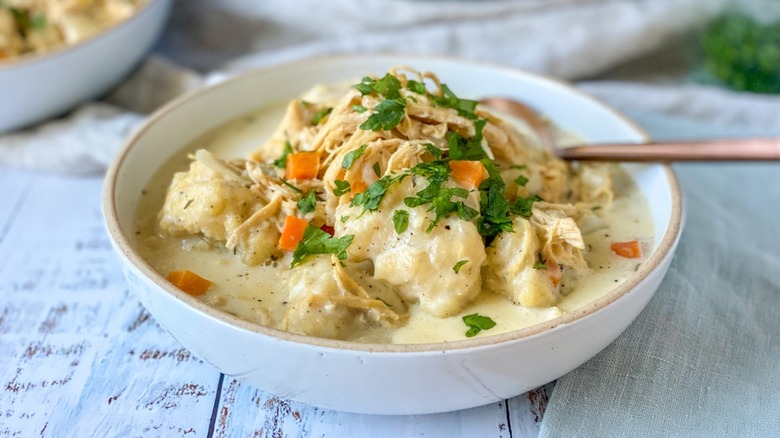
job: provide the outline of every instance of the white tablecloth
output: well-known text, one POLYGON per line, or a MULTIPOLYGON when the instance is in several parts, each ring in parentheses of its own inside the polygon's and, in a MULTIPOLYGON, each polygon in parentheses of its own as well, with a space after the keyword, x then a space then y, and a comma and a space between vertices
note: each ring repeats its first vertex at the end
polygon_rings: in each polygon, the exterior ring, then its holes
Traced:
MULTIPOLYGON (((505 1, 295 0, 237 1, 179 0, 175 5, 170 25, 154 55, 104 100, 85 104, 61 119, 0 137, 0 163, 55 172, 94 173, 103 171, 127 136, 150 111, 184 91, 215 81, 248 68, 327 54, 385 52, 442 54, 506 64, 571 80, 589 80, 580 84, 582 88, 641 118, 647 126, 675 126, 674 135, 707 136, 777 132, 780 125, 780 99, 736 93, 684 83, 685 77, 661 84, 599 81, 599 77, 614 67, 659 50, 675 50, 675 43, 723 8, 726 0, 531 0, 505 1), (646 111, 665 114, 666 120, 654 119, 646 111), (684 117, 692 122, 680 125, 675 119, 684 117)), ((778 206, 780 202, 780 169, 777 164, 677 165, 687 202, 688 222, 670 273, 648 308, 620 339, 591 361, 558 381, 542 426, 543 436, 780 436, 780 307, 778 206)))

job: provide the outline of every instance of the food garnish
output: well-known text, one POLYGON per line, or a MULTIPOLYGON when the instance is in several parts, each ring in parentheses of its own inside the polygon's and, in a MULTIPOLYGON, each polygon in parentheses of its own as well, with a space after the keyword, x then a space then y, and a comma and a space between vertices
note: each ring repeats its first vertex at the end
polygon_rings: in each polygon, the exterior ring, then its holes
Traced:
POLYGON ((625 258, 637 258, 641 257, 641 246, 639 241, 633 240, 634 241, 618 242, 613 242, 610 247, 613 252, 618 255, 625 258))
POLYGON ((310 191, 309 193, 302 197, 296 204, 301 213, 306 214, 311 212, 315 210, 316 204, 316 194, 314 191, 310 191))
POLYGON ((398 209, 394 211, 392 219, 394 224, 394 228, 397 234, 403 233, 408 227, 409 213, 407 210, 398 209))
POLYGON ((285 177, 290 180, 303 180, 316 178, 318 174, 320 166, 320 157, 318 153, 314 152, 296 152, 288 155, 286 159, 285 172, 285 177))
POLYGON ((335 254, 340 260, 347 259, 346 249, 351 243, 354 237, 353 235, 346 235, 339 238, 332 237, 329 233, 310 224, 305 227, 302 238, 294 249, 292 261, 290 266, 293 267, 300 264, 307 255, 320 254, 335 254))
POLYGON ((210 281, 203 278, 191 271, 186 269, 168 272, 167 280, 183 291, 191 295, 198 296, 206 293, 213 283, 210 281))
POLYGON ((463 322, 469 327, 466 333, 466 337, 474 337, 483 330, 487 330, 493 328, 497 324, 489 317, 480 315, 477 313, 467 315, 462 318, 463 322))
POLYGON ((465 265, 469 261, 464 259, 457 262, 452 268, 455 273, 458 273, 463 265, 465 265))
POLYGON ((279 249, 286 251, 294 251, 303 237, 305 228, 307 228, 308 222, 295 216, 290 215, 286 217, 278 244, 279 249))
POLYGON ((363 155, 367 147, 367 144, 362 144, 359 148, 349 152, 345 155, 341 165, 343 169, 347 170, 351 169, 353 164, 356 159, 363 155))
POLYGON ((273 163, 276 167, 284 169, 286 166, 287 161, 287 157, 293 152, 291 145, 287 140, 284 145, 283 152, 280 158, 274 161, 273 163))
MULTIPOLYGON (((158 225, 171 236, 200 235, 209 244, 222 244, 248 266, 263 265, 278 272, 279 290, 289 291, 283 315, 274 315, 281 329, 316 336, 347 339, 379 329, 383 332, 406 323, 411 312, 424 312, 439 318, 462 317, 470 338, 497 325, 491 318, 474 312, 472 305, 486 291, 507 297, 506 304, 550 309, 563 295, 563 270, 567 273, 566 293, 589 270, 583 254, 593 247, 584 241, 579 224, 611 219, 612 182, 609 168, 569 165, 530 143, 509 124, 477 107, 477 101, 459 98, 432 73, 393 71, 381 77, 367 77, 337 99, 328 91, 306 95, 309 102, 295 101, 275 133, 246 160, 220 160, 205 150, 197 151, 189 172, 177 174, 169 190, 158 225), (597 205, 605 209, 596 217, 591 209, 597 205), (180 207, 193 198, 198 200, 186 209, 180 207)), ((628 242, 616 242, 611 249, 623 257, 635 257, 628 242)))

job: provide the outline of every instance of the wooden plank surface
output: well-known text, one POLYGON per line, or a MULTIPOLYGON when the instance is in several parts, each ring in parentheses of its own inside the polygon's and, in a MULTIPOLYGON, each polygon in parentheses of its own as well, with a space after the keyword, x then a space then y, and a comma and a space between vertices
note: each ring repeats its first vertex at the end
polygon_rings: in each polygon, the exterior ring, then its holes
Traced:
POLYGON ((0 437, 121 436, 241 436, 264 437, 297 436, 367 436, 536 437, 551 386, 544 387, 504 402, 458 412, 420 416, 367 416, 324 410, 277 398, 230 378, 190 354, 154 322, 127 287, 103 225, 101 206, 102 177, 71 178, 39 174, 0 167, 0 366, 0 437))

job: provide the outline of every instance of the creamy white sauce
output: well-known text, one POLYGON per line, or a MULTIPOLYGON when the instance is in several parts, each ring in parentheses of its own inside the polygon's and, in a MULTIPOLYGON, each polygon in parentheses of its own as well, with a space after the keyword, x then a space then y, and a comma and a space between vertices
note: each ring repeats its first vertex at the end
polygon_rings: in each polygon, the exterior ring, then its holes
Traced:
MULTIPOLYGON (((188 269, 215 283, 211 289, 199 298, 212 306, 247 320, 274 327, 279 324, 285 312, 287 293, 282 286, 290 263, 290 254, 270 265, 248 267, 224 248, 211 248, 198 239, 182 240, 161 235, 155 222, 173 173, 186 170, 190 162, 186 153, 205 147, 220 158, 243 157, 263 143, 272 133, 285 111, 285 104, 280 104, 227 124, 201 137, 160 168, 148 185, 139 205, 137 220, 137 239, 139 252, 157 271, 164 275, 173 270, 188 269)), ((463 340, 466 329, 461 316, 476 313, 490 317, 497 323, 494 328, 484 332, 479 336, 496 334, 529 326, 572 312, 602 296, 628 278, 637 268, 642 260, 617 257, 610 249, 610 243, 618 241, 640 240, 650 247, 653 239, 653 226, 648 204, 630 178, 619 169, 613 176, 616 197, 611 207, 597 212, 609 227, 583 235, 587 248, 585 257, 592 272, 573 281, 567 273, 562 280, 562 291, 566 294, 553 308, 527 308, 514 305, 507 298, 485 291, 459 315, 446 318, 439 318, 417 310, 413 304, 407 323, 388 334, 369 333, 361 340, 399 343, 422 343, 463 340)), ((577 136, 558 132, 559 143, 577 143, 577 136)))

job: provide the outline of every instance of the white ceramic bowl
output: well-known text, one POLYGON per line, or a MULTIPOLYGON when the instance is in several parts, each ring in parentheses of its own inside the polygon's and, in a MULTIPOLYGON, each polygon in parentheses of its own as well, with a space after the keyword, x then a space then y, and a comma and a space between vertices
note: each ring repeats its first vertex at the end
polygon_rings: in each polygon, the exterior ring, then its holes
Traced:
POLYGON ((278 331, 249 323, 210 307, 170 285, 140 257, 134 246, 134 213, 143 187, 156 169, 151 163, 162 163, 204 132, 266 105, 293 98, 315 84, 357 79, 368 73, 382 74, 391 66, 403 64, 437 73, 461 96, 471 98, 498 95, 520 98, 551 117, 556 123, 594 141, 643 141, 646 135, 618 113, 565 84, 507 68, 443 59, 378 56, 317 59, 253 72, 178 99, 153 115, 128 143, 108 173, 104 194, 104 213, 111 238, 120 255, 129 284, 155 319, 189 350, 227 374, 273 394, 325 408, 371 414, 423 414, 468 408, 509 398, 553 380, 576 368, 608 345, 635 319, 654 293, 667 270, 681 230, 681 200, 676 178, 669 166, 657 164, 625 166, 650 202, 657 240, 649 258, 630 279, 574 313, 518 331, 448 343, 413 345, 370 345, 314 338, 278 331))
POLYGON ((74 45, 64 45, 44 54, 23 56, 0 61, 0 133, 23 127, 63 113, 83 101, 100 96, 127 74, 152 46, 162 31, 170 9, 171 0, 152 0, 128 19, 74 45))

